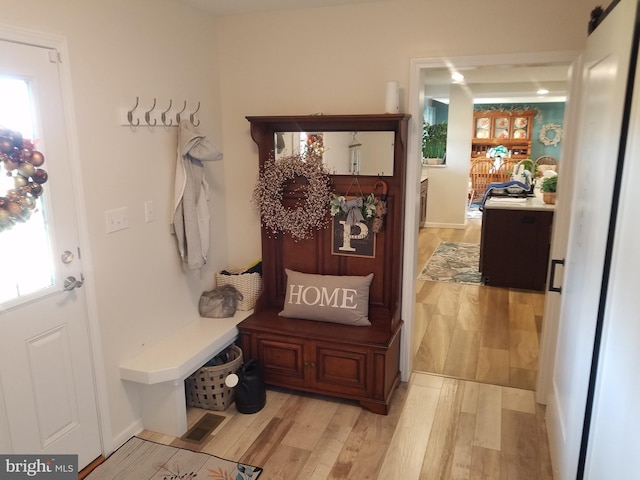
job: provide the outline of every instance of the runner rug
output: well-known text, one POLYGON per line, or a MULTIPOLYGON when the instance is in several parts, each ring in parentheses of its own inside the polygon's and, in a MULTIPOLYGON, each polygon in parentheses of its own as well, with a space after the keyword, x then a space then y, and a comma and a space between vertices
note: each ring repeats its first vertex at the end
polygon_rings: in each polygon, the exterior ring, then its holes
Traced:
POLYGON ((418 276, 417 280, 423 280, 482 285, 481 273, 479 271, 479 262, 480 246, 477 244, 450 242, 441 242, 418 276))
POLYGON ((86 477, 87 480, 171 480, 175 479, 186 480, 194 479, 241 480, 256 480, 262 472, 262 468, 235 462, 211 455, 152 442, 137 437, 133 437, 122 446, 86 477))

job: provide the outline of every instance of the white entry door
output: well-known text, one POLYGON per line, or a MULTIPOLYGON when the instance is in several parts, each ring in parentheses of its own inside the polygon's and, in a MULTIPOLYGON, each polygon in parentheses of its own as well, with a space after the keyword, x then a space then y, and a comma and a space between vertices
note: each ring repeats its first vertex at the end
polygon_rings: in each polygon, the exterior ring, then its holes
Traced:
MULTIPOLYGON (((59 70, 59 59, 57 50, 3 40, 0 46, 0 126, 36 140, 36 149, 44 154, 45 162, 42 166, 49 178, 44 185, 44 194, 38 199, 35 213, 25 222, 0 230, 0 451, 19 454, 78 454, 80 469, 102 453, 84 290, 81 285, 82 273, 68 142, 59 70)), ((14 181, 0 165, 0 197, 6 197, 14 181)))
POLYGON ((555 479, 576 479, 582 437, 601 291, 616 169, 637 0, 622 0, 589 38, 583 57, 579 120, 576 124, 576 137, 573 169, 575 178, 567 255, 565 266, 555 364, 547 407, 547 419, 555 479))

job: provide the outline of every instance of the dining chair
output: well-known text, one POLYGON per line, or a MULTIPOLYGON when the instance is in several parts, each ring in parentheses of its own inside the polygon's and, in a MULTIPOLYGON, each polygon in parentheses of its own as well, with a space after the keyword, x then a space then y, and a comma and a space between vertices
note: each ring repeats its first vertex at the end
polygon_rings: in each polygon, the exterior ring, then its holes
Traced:
POLYGON ((558 167, 558 161, 555 157, 548 155, 542 155, 536 159, 535 163, 536 167, 536 175, 539 177, 543 175, 544 171, 548 170, 552 170, 557 171, 558 167))
POLYGON ((513 172, 514 168, 514 163, 515 165, 514 159, 510 158, 504 158, 496 170, 495 181, 501 183, 509 181, 513 172))
POLYGON ((496 181, 495 173, 496 173, 493 160, 489 159, 477 159, 472 162, 469 175, 470 179, 470 184, 469 205, 474 202, 475 199, 482 198, 489 184, 496 181))

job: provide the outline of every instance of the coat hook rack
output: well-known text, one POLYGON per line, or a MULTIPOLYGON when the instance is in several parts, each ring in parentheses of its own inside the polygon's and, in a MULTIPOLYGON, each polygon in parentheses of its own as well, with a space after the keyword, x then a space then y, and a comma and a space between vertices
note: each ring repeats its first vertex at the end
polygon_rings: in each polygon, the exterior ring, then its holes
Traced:
POLYGON ((140 97, 136 97, 133 107, 120 108, 120 122, 121 126, 134 127, 142 126, 147 127, 177 127, 183 118, 188 118, 189 123, 195 127, 200 126, 200 120, 195 117, 201 107, 201 102, 197 101, 195 108, 188 109, 188 102, 184 99, 182 108, 178 111, 174 105, 173 99, 168 99, 168 105, 166 109, 158 106, 162 104, 155 96, 149 109, 140 108, 140 97))

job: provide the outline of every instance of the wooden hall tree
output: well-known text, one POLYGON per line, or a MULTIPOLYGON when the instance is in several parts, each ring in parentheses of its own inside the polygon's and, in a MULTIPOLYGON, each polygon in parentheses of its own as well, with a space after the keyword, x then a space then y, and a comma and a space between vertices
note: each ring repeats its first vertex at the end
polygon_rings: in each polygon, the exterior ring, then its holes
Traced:
MULTIPOLYGON (((252 315, 238 325, 245 358, 256 358, 264 369, 267 384, 356 400, 364 407, 376 413, 387 414, 392 392, 400 381, 399 367, 401 318, 401 292, 407 128, 409 116, 400 114, 379 115, 334 115, 267 117, 249 117, 252 137, 258 146, 259 160, 261 167, 274 153, 276 132, 393 132, 393 171, 384 175, 358 175, 358 183, 365 196, 374 191, 377 182, 383 180, 388 188, 386 198, 387 211, 383 227, 376 235, 373 257, 334 255, 332 251, 332 228, 314 231, 313 238, 297 240, 286 234, 275 235, 263 227, 261 235, 262 245, 264 290, 252 315), (363 276, 373 272, 369 301, 369 318, 372 325, 366 327, 282 317, 278 314, 283 308, 287 278, 285 269, 314 274, 363 276)), ((345 194, 350 188, 354 177, 350 175, 330 175, 334 193, 345 194)), ((295 186, 287 182, 283 187, 285 198, 295 193, 295 186)))

